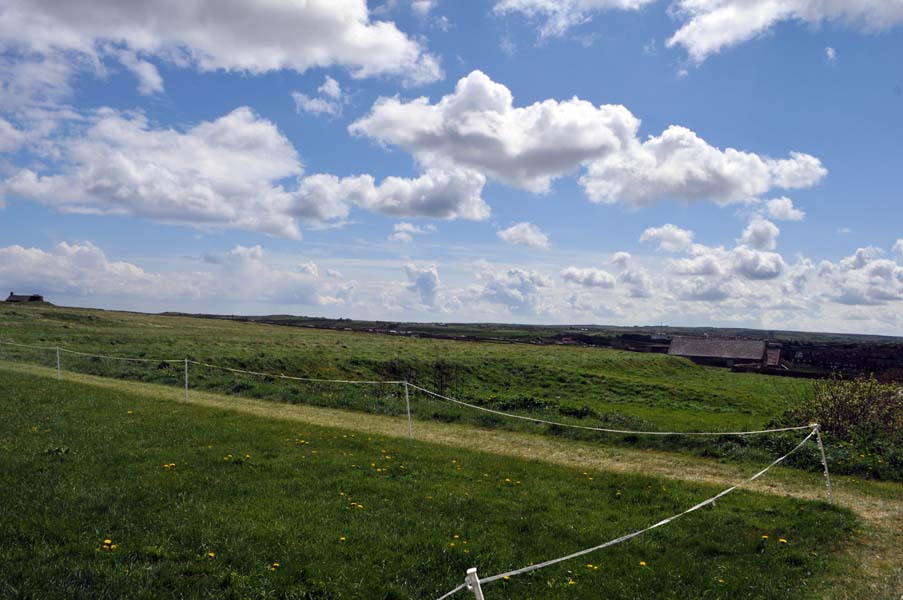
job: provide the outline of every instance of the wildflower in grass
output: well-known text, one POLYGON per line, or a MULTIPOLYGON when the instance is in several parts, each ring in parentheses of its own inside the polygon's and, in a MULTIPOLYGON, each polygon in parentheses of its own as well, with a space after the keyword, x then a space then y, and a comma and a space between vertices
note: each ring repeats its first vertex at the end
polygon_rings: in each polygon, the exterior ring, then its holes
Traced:
POLYGON ((116 544, 111 544, 110 546, 110 550, 116 550, 118 547, 118 545, 116 544))
POLYGON ((216 553, 212 551, 209 551, 207 554, 208 558, 213 559, 216 557, 216 553))
POLYGON ((770 539, 768 535, 763 535, 762 534, 761 539, 766 540, 770 539))
POLYGON ((786 539, 782 538, 780 538, 779 541, 779 543, 783 544, 787 544, 789 542, 786 539))
POLYGON ((134 413, 134 411, 130 409, 131 410, 127 410, 127 414, 129 415, 133 415, 134 413))
POLYGON ((270 571, 276 571, 280 566, 281 565, 277 562, 273 562, 270 567, 270 571))
POLYGON ((639 564, 640 566, 645 567, 647 566, 647 563, 644 561, 640 561, 639 564))
POLYGON ((250 459, 251 457, 251 455, 249 454, 245 454, 245 459, 250 459))
POLYGON ((719 578, 718 581, 719 583, 724 584, 725 582, 726 581, 722 578, 719 578))
POLYGON ((224 456, 224 461, 229 461, 233 459, 233 457, 231 454, 227 454, 229 455, 224 456))
POLYGON ((576 583, 577 582, 572 579, 569 579, 567 583, 567 585, 575 585, 576 583))
POLYGON ((346 536, 340 536, 339 539, 340 542, 345 542, 346 540, 346 536))

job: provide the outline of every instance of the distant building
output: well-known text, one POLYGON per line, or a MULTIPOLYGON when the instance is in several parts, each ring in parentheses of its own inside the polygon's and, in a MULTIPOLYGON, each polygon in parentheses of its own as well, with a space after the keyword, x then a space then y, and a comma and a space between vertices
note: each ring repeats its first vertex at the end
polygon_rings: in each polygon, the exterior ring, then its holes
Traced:
POLYGON ((6 302, 11 303, 34 302, 43 302, 44 300, 43 296, 37 294, 27 295, 17 295, 11 291, 8 297, 7 296, 6 302))
POLYGON ((731 367, 738 364, 765 363, 767 345, 764 340, 740 340, 708 338, 675 337, 671 342, 668 352, 669 355, 686 357, 698 364, 731 367))

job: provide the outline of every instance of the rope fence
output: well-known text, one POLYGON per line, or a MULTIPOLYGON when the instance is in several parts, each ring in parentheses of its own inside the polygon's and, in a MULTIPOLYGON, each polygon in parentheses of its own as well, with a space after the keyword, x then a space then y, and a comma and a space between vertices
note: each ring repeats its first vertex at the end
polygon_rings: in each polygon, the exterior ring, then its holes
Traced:
POLYGON ((61 354, 67 354, 95 359, 139 363, 170 364, 177 368, 182 365, 184 372, 185 401, 189 403, 189 366, 193 365, 225 372, 277 380, 305 382, 323 384, 374 385, 403 386, 408 436, 413 437, 410 389, 415 390, 435 399, 469 409, 507 418, 516 419, 551 426, 614 434, 649 436, 746 436, 798 431, 809 431, 808 435, 791 450, 752 476, 693 506, 682 512, 647 527, 595 546, 564 556, 484 578, 479 577, 476 568, 469 569, 463 583, 437 599, 445 600, 463 591, 472 592, 477 600, 484 600, 482 586, 565 562, 630 540, 654 529, 661 527, 702 508, 714 504, 717 500, 758 479, 802 448, 806 443, 815 438, 823 467, 828 499, 832 500, 832 485, 819 425, 815 423, 800 426, 744 431, 713 432, 647 431, 624 430, 571 424, 515 414, 469 403, 403 380, 334 379, 292 376, 233 368, 189 359, 157 359, 93 354, 64 348, 23 344, 0 339, 0 345, 55 352, 57 378, 61 379, 62 365, 61 354))

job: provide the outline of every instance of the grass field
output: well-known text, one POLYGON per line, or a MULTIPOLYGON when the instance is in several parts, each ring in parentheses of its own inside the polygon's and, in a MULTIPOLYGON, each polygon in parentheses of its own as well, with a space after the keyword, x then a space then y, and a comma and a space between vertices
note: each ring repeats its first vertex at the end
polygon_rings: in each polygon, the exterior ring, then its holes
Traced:
MULTIPOLYGON (((239 369, 318 378, 407 380, 435 391, 490 408, 571 424, 638 430, 731 431, 766 428, 782 415, 786 407, 808 390, 809 382, 698 366, 682 358, 589 348, 478 343, 311 329, 219 320, 39 306, 0 305, 0 339, 105 355, 196 360, 239 369)), ((350 386, 291 382, 236 374, 191 365, 190 388, 296 403, 312 404, 395 416, 405 411, 404 395, 398 386, 350 386)), ((604 435, 546 426, 545 433, 626 447, 672 450, 759 464, 793 447, 794 435, 744 439, 658 438, 604 435)), ((183 365, 176 363, 131 363, 62 354, 64 370, 178 386, 184 385, 183 365)), ((416 393, 411 398, 414 418, 527 431, 537 430, 534 425, 461 408, 416 393)), ((829 458, 838 472, 903 479, 903 465, 893 465, 873 453, 838 444, 829 444, 829 458)), ((54 366, 55 352, 0 346, 0 359, 54 366)), ((814 453, 808 449, 790 462, 800 468, 819 469, 814 453)))
MULTIPOLYGON (((573 468, 366 433, 248 415, 23 373, 0 365, 3 468, 0 479, 0 596, 15 598, 213 598, 433 598, 459 583, 467 567, 478 565, 485 575, 575 551, 645 526, 709 497, 722 488, 637 475, 573 468), (108 538, 115 549, 102 548, 108 538)), ((792 598, 819 597, 824 580, 843 575, 846 541, 858 525, 852 513, 826 504, 740 491, 707 508, 620 546, 577 561, 487 587, 488 598, 792 598)))

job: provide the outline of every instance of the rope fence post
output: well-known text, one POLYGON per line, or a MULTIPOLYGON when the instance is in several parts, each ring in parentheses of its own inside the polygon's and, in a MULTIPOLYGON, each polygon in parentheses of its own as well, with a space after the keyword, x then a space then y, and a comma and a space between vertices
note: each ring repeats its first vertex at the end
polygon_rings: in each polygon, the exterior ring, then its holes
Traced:
POLYGON ((485 600, 481 587, 479 577, 478 577, 476 568, 470 568, 467 572, 465 582, 468 591, 473 592, 476 600, 485 600))
POLYGON ((187 358, 185 358, 184 363, 184 372, 185 394, 185 403, 189 402, 189 393, 188 370, 188 362, 189 362, 187 358))
POLYGON ((412 419, 410 402, 409 393, 409 387, 406 378, 403 382, 407 414, 408 426, 408 432, 409 438, 413 438, 412 431, 412 419))
POLYGON ((57 375, 57 379, 60 380, 61 378, 61 360, 60 349, 58 346, 56 349, 56 359, 57 375))
POLYGON ((813 424, 816 436, 817 445, 820 452, 822 464, 823 464, 825 480, 827 489, 828 501, 832 503, 833 501, 833 493, 825 450, 820 433, 820 424, 813 424))

